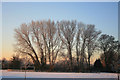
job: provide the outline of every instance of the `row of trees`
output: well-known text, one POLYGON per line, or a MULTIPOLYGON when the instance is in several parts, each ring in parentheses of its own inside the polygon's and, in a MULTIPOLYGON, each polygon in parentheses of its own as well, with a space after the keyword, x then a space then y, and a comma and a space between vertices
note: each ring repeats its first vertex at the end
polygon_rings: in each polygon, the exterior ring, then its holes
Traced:
MULTIPOLYGON (((13 58, 12 56, 10 60, 6 60, 6 58, 3 58, 1 61, 0 59, 1 69, 6 70, 6 69, 13 70, 22 70, 20 71, 27 70, 34 70, 34 66, 32 62, 30 62, 27 58, 28 61, 25 65, 25 59, 23 58, 18 57, 20 56, 13 56, 13 58)), ((70 71, 68 69, 68 65, 67 64, 63 64, 67 61, 63 61, 62 63, 58 62, 60 63, 55 63, 54 67, 54 71, 57 72, 65 72, 70 71)), ((100 59, 97 60, 93 63, 95 64, 91 66, 91 71, 94 72, 99 71, 103 71, 103 69, 104 69, 100 60, 100 59)), ((73 71, 78 72, 77 70, 79 70, 75 67, 73 71)), ((49 67, 49 65, 46 66, 49 67)), ((47 71, 49 71, 48 69, 47 71)))
POLYGON ((23 60, 21 59, 17 56, 13 56, 10 60, 6 60, 4 57, 1 61, 2 65, 1 63, 2 69, 20 69, 23 64, 23 60))
POLYGON ((114 59, 118 60, 118 41, 115 40, 113 36, 111 36, 104 34, 100 36, 101 32, 101 31, 95 29, 95 25, 89 24, 87 25, 80 22, 74 21, 76 20, 70 21, 66 21, 64 20, 55 22, 50 20, 46 21, 42 20, 44 21, 33 21, 29 24, 22 24, 19 28, 15 29, 15 36, 16 42, 15 51, 23 56, 26 56, 31 58, 34 64, 36 70, 44 70, 47 64, 51 65, 50 66, 49 69, 52 70, 53 70, 55 63, 60 61, 63 60, 67 60, 68 62, 69 71, 71 71, 74 69, 74 65, 77 66, 78 71, 80 71, 84 70, 86 66, 84 65, 87 65, 87 69, 90 70, 91 58, 91 56, 95 53, 101 52, 103 53, 101 59, 107 67, 113 63, 113 55, 116 55, 114 59))

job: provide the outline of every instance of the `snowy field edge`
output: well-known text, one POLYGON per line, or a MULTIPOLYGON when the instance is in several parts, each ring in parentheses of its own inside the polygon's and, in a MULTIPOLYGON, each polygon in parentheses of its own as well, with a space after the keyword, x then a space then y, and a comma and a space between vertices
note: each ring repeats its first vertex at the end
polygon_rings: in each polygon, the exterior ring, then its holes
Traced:
MULTIPOLYGON (((61 73, 56 72, 58 73, 54 72, 26 72, 26 77, 29 78, 77 78, 75 79, 80 78, 116 78, 119 76, 115 73, 67 73, 59 72, 61 73)), ((25 76, 25 72, 17 72, 13 71, 15 72, 11 71, 4 70, 0 71, 1 73, 2 71, 2 76, 1 74, 0 78, 24 78, 25 76)))

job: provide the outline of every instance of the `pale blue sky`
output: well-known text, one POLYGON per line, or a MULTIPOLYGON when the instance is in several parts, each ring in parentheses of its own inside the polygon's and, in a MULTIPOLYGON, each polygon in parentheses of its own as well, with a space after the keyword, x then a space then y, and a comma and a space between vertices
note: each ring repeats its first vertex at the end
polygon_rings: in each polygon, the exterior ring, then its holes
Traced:
POLYGON ((104 33, 115 36, 117 39, 118 33, 118 3, 116 2, 79 2, 61 2, 57 3, 53 2, 49 2, 45 3, 41 2, 18 2, 20 3, 14 2, 9 2, 7 3, 3 3, 2 6, 2 16, 3 34, 3 57, 7 54, 9 53, 8 57, 9 56, 13 53, 14 35, 14 29, 20 26, 20 24, 24 23, 28 23, 32 21, 30 20, 46 20, 51 19, 56 21, 59 20, 76 20, 82 22, 86 24, 95 24, 97 29, 97 30, 101 30, 103 34, 104 33))

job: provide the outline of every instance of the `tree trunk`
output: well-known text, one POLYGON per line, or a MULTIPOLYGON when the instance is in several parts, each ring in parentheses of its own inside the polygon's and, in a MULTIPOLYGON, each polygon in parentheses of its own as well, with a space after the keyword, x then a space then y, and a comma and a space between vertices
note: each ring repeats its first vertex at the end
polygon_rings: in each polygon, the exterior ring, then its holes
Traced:
POLYGON ((85 53, 84 50, 85 52, 85 40, 87 39, 84 39, 83 42, 81 52, 81 59, 80 63, 81 61, 80 67, 81 65, 81 70, 84 71, 84 61, 85 55, 84 57, 85 53))
POLYGON ((88 68, 90 72, 90 55, 88 55, 88 68))
POLYGON ((78 69, 78 71, 80 66, 79 65, 79 53, 78 48, 78 44, 76 45, 76 49, 77 61, 78 69))
POLYGON ((72 72, 73 66, 72 59, 72 55, 70 43, 69 42, 68 51, 70 62, 70 68, 72 72))

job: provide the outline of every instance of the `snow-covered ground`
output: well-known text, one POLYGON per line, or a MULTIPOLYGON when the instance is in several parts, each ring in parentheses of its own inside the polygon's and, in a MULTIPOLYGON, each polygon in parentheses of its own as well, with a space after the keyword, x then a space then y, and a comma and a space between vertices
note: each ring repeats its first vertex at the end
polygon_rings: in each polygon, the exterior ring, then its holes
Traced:
MULTIPOLYGON (((117 74, 113 73, 63 73, 49 72, 26 72, 27 79, 28 78, 117 78, 117 74)), ((1 77, 4 78, 24 78, 25 76, 25 72, 16 72, 4 70, 1 70, 0 72, 2 72, 2 73, 1 77)))

